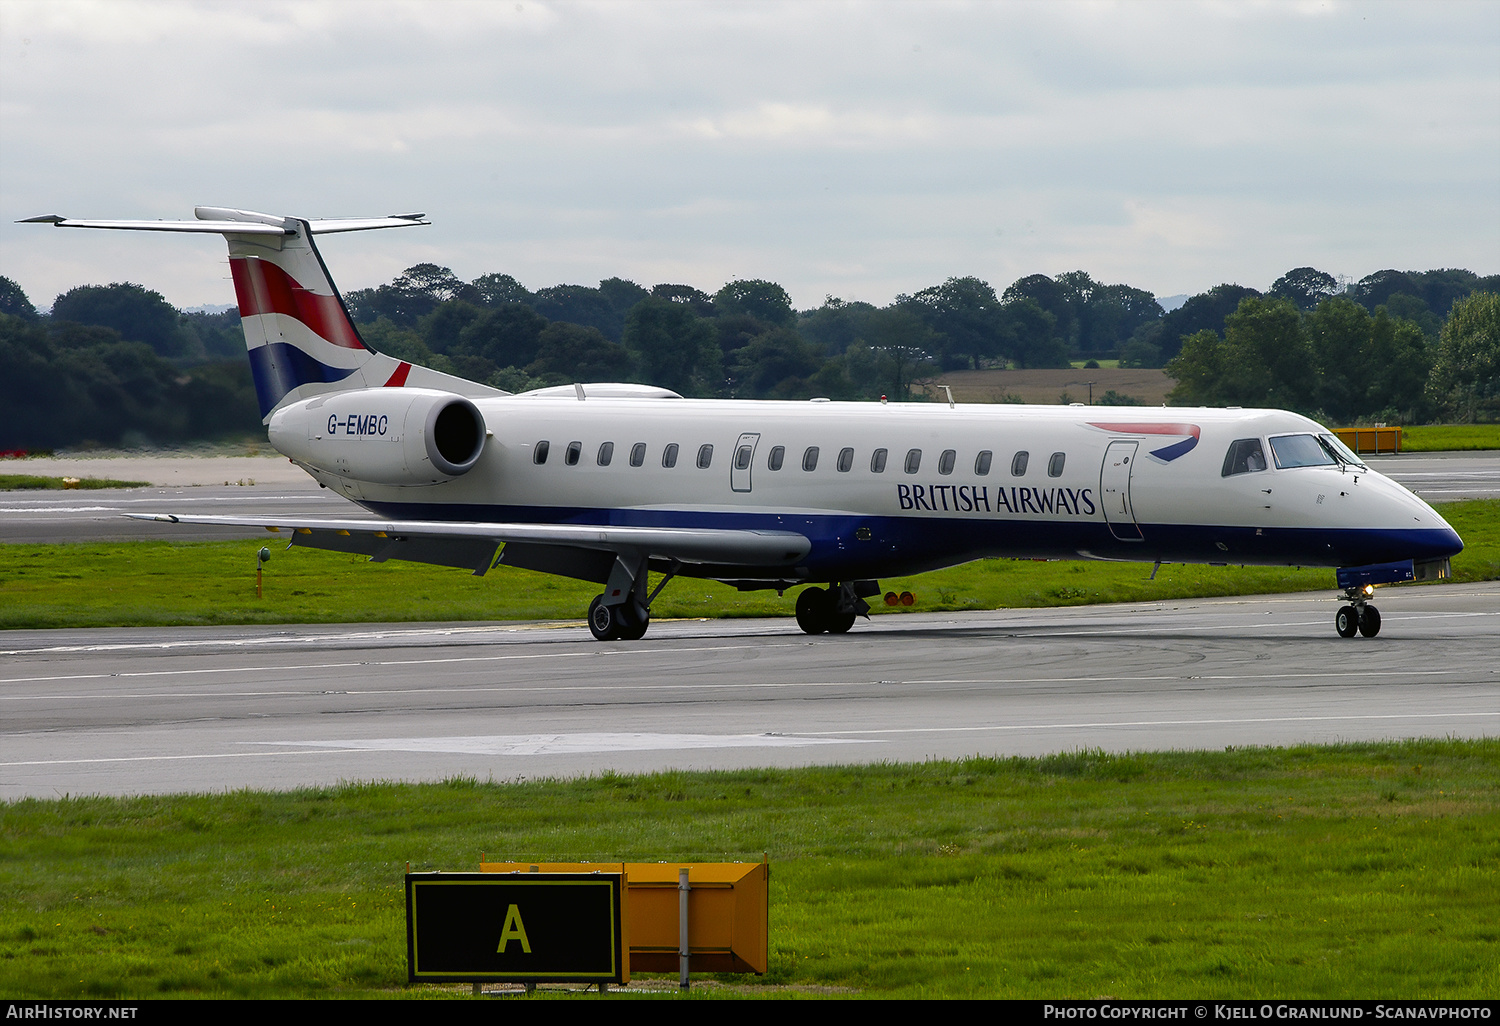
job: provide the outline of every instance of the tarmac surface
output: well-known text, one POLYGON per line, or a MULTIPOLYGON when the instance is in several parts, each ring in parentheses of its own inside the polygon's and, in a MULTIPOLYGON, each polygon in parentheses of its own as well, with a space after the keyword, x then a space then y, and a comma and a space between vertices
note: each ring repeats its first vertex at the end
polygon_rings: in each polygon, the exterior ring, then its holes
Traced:
POLYGON ((582 624, 438 624, 18 631, 0 633, 0 798, 298 787, 370 779, 437 780, 456 775, 499 780, 594 773, 917 760, 940 757, 1288 744, 1413 737, 1493 737, 1500 721, 1500 583, 1386 588, 1378 597, 1385 624, 1377 639, 1339 639, 1332 628, 1338 600, 1330 593, 976 613, 883 615, 843 636, 806 637, 785 619, 656 622, 643 642, 595 643, 582 624))
MULTIPOLYGON (((0 472, 152 481, 151 488, 0 492, 0 542, 48 543, 69 541, 188 540, 267 537, 263 530, 149 523, 123 519, 130 512, 168 512, 193 515, 346 517, 366 515, 360 507, 322 487, 283 457, 191 457, 126 455, 91 459, 33 459, 0 462, 0 472)), ((1403 484, 1431 502, 1500 497, 1500 451, 1368 457, 1369 465, 1403 484)))

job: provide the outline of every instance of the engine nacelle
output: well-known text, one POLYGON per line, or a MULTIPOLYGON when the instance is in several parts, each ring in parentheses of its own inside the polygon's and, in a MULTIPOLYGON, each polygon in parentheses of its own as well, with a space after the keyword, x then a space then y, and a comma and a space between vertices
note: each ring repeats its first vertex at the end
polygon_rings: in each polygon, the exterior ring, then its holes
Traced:
POLYGON ((392 386, 337 392, 294 403, 274 413, 269 423, 269 440, 281 453, 311 468, 355 480, 398 485, 432 484, 454 479, 470 470, 479 459, 486 435, 484 417, 471 400, 449 392, 392 386))

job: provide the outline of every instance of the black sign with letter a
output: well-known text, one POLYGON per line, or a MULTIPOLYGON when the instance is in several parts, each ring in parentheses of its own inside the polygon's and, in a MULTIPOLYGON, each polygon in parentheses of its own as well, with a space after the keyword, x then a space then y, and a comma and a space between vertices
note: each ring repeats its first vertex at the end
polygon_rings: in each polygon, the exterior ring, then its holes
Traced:
POLYGON ((426 873, 406 875, 408 962, 410 982, 461 982, 490 980, 623 983, 629 980, 627 936, 623 916, 623 879, 620 873, 556 874, 530 873, 426 873))

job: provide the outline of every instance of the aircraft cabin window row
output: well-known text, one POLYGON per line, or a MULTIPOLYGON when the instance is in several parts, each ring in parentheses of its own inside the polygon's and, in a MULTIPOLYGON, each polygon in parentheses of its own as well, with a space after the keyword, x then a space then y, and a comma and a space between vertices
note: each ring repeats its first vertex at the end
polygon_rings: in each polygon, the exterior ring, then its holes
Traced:
MULTIPOLYGON (((1307 434, 1271 439, 1279 467, 1323 464, 1355 461, 1351 453, 1346 461, 1326 442, 1307 434)), ((1265 469, 1266 463, 1259 438, 1234 441, 1224 463, 1223 476, 1265 469)), ((742 472, 751 468, 755 446, 743 443, 735 449, 734 469, 742 472)), ((975 476, 989 476, 993 465, 993 450, 982 450, 976 455, 973 468, 975 476)), ((942 475, 952 475, 957 467, 958 451, 950 449, 941 452, 936 470, 942 475)), ((854 447, 842 447, 835 463, 838 473, 851 472, 857 455, 854 447)), ((778 445, 768 449, 767 469, 774 472, 784 469, 786 446, 778 445)), ((923 452, 919 447, 907 451, 902 468, 908 474, 920 473, 923 452)), ((879 447, 871 453, 870 473, 883 474, 886 470, 890 451, 879 447)), ((819 464, 820 446, 808 446, 802 454, 802 470, 813 473, 819 464)), ((575 440, 566 444, 564 461, 567 466, 579 465, 584 443, 575 440)), ((1050 477, 1062 477, 1067 454, 1059 452, 1050 455, 1046 471, 1050 477)), ((1015 452, 1011 465, 1012 476, 1025 477, 1029 462, 1029 451, 1015 452)), ((661 466, 667 469, 675 468, 681 448, 676 442, 663 447, 661 466)), ((597 451, 596 464, 604 468, 612 464, 615 442, 601 442, 597 451)), ((631 467, 643 467, 647 452, 647 442, 633 443, 628 460, 631 467)), ((536 441, 531 459, 535 465, 544 465, 549 457, 550 441, 536 441)), ((696 464, 700 470, 711 467, 714 446, 706 443, 698 449, 696 464)))

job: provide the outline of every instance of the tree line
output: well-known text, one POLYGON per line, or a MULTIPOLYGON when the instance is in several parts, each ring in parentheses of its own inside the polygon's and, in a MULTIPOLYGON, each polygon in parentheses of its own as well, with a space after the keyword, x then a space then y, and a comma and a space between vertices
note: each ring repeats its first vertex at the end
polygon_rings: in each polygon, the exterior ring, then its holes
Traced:
MULTIPOLYGON (((1466 270, 1381 271, 1349 285, 1309 266, 1288 271, 1266 292, 1222 283, 1168 312, 1144 289, 1096 281, 1084 271, 1025 276, 999 292, 977 277, 952 278, 881 306, 831 297, 815 308, 797 312, 783 287, 766 280, 733 280, 711 294, 681 283, 645 286, 620 278, 529 291, 510 275, 491 273, 466 283, 446 268, 426 263, 413 266, 383 286, 349 292, 344 300, 364 339, 378 351, 512 391, 589 380, 641 381, 700 397, 910 399, 914 384, 957 369, 1067 367, 1073 359, 1118 360, 1123 367, 1164 367, 1179 382, 1173 402, 1283 406, 1332 420, 1496 417, 1496 381, 1483 344, 1463 360, 1442 355, 1454 305, 1476 293, 1500 292, 1500 275, 1482 278, 1466 270)), ((0 277, 0 357, 11 371, 0 384, 0 448, 177 441, 260 430, 237 314, 183 313, 138 284, 82 285, 56 297, 49 315, 40 315, 13 281, 0 277)), ((1464 339, 1486 330, 1482 310, 1464 339)))

